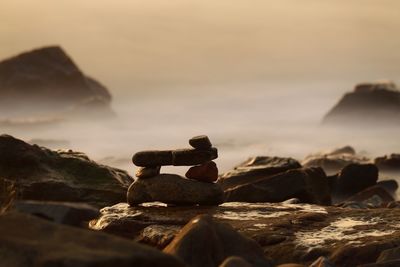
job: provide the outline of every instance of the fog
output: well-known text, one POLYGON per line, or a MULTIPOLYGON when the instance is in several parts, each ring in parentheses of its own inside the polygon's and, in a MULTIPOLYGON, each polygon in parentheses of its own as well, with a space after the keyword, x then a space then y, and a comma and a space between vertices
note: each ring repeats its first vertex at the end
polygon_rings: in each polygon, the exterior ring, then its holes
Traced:
POLYGON ((0 58, 5 58, 33 48, 51 44, 60 44, 83 70, 106 85, 114 97, 112 106, 118 117, 113 121, 66 122, 48 128, 26 129, 5 128, 0 130, 27 140, 35 138, 68 140, 70 148, 87 153, 91 158, 132 171, 131 157, 134 152, 144 149, 166 149, 187 147, 189 137, 200 134, 207 134, 219 149, 218 167, 223 172, 250 156, 261 155, 291 156, 300 159, 311 152, 343 145, 352 145, 363 154, 371 157, 400 151, 400 144, 397 140, 399 132, 396 128, 371 127, 367 129, 320 127, 321 119, 346 91, 351 91, 355 83, 385 78, 400 82, 400 53, 400 37, 397 32, 400 26, 399 2, 394 0, 322 1, 317 0, 249 1, 242 0, 200 1, 175 0, 167 1, 120 0, 116 1, 84 0, 55 1, 47 0, 12 0, 0 2, 0 58))

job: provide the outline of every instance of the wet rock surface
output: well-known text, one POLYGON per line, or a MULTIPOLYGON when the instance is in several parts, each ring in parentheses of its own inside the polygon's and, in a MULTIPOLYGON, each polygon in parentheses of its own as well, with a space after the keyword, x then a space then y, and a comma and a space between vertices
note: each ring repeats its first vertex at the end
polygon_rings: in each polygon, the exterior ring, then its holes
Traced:
POLYGON ((126 200, 126 190, 133 180, 125 171, 98 164, 88 158, 85 154, 71 151, 54 151, 34 145, 30 145, 21 140, 12 137, 7 135, 0 135, 0 177, 14 181, 18 190, 19 199, 34 200, 79 202, 86 202, 99 207, 120 202, 126 200))
POLYGON ((134 207, 123 203, 100 210, 103 214, 98 220, 92 221, 91 228, 132 238, 143 234, 142 230, 149 226, 161 225, 164 229, 182 227, 197 215, 207 214, 211 216, 218 222, 228 223, 238 232, 256 241, 263 249, 266 256, 274 260, 275 264, 292 263, 310 264, 321 256, 326 256, 335 266, 356 266, 360 264, 374 263, 382 250, 397 247, 400 243, 400 234, 398 220, 400 213, 400 209, 379 208, 375 209, 353 209, 328 206, 324 207, 305 204, 263 203, 226 203, 219 206, 211 207, 198 206, 194 207, 169 207, 157 203, 134 207))
POLYGON ((157 176, 145 179, 139 179, 132 183, 128 190, 127 197, 128 203, 132 205, 137 205, 142 203, 158 201, 170 204, 183 205, 194 205, 198 204, 203 205, 213 205, 223 203, 223 192, 218 184, 201 182, 189 179, 173 174, 161 174, 157 176))
POLYGON ((119 266, 123 267, 134 266, 184 267, 184 264, 174 257, 167 255, 149 247, 140 245, 120 238, 102 233, 56 224, 37 217, 19 213, 12 212, 0 216, 0 225, 1 265, 9 267, 46 266, 69 266, 94 267, 119 266))

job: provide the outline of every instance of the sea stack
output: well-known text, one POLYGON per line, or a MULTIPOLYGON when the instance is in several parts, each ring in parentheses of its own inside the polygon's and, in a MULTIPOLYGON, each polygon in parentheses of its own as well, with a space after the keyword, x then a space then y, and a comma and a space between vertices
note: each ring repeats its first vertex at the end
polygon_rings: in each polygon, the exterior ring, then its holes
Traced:
POLYGON ((398 123, 400 120, 400 92, 395 83, 388 81, 380 81, 382 82, 361 83, 356 85, 353 91, 345 94, 342 98, 325 116, 323 120, 323 124, 346 125, 365 125, 369 127, 373 124, 374 125, 387 124, 392 125, 398 123))

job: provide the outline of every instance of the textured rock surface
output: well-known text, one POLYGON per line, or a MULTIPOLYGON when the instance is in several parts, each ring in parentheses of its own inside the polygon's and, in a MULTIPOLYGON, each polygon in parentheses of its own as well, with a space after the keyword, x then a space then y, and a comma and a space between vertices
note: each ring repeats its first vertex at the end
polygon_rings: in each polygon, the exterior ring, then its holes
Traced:
POLYGON ((252 239, 245 237, 238 233, 228 224, 224 224, 220 222, 215 222, 211 216, 207 215, 202 215, 194 218, 177 234, 175 238, 163 251, 173 255, 183 260, 188 265, 194 267, 217 267, 227 258, 231 256, 237 256, 241 257, 250 263, 253 267, 269 267, 273 264, 266 259, 260 246, 252 239))
POLYGON ((129 185, 133 182, 133 178, 124 171, 98 164, 91 160, 85 155, 81 153, 70 151, 52 151, 45 148, 34 145, 30 145, 20 140, 7 135, 0 135, 0 177, 6 178, 15 182, 18 189, 18 197, 22 199, 31 200, 61 201, 74 202, 85 202, 99 206, 103 206, 117 203, 126 200, 126 191, 129 185))
MULTIPOLYGON (((276 264, 292 262, 308 265, 321 256, 325 256, 337 266, 356 266, 360 264, 374 263, 382 250, 400 246, 400 234, 398 220, 400 213, 400 209, 351 209, 328 206, 324 207, 305 204, 261 203, 226 203, 216 207, 168 207, 157 204, 144 206, 132 207, 126 204, 119 204, 112 207, 105 208, 101 211, 103 215, 97 220, 92 222, 91 227, 97 230, 101 230, 125 236, 131 239, 142 234, 142 230, 148 226, 162 225, 164 229, 180 227, 186 224, 197 215, 207 214, 212 216, 216 221, 230 223, 234 229, 258 242, 263 249, 266 256, 274 260, 276 264)), ((169 230, 168 235, 172 234, 169 230)))
POLYGON ((237 166, 232 170, 222 175, 218 180, 218 182, 223 188, 225 190, 260 180, 272 175, 286 171, 292 169, 301 168, 301 165, 295 160, 291 158, 269 157, 260 157, 256 157, 250 158, 237 166))
POLYGON ((19 267, 36 266, 40 267, 57 266, 101 267, 112 266, 119 266, 123 267, 136 266, 183 267, 184 265, 177 259, 173 257, 162 253, 154 249, 134 243, 134 242, 102 233, 56 224, 33 216, 17 213, 9 213, 0 216, 0 225, 1 265, 9 267, 19 267))
MULTIPOLYGON (((111 95, 105 87, 93 79, 86 76, 75 64, 62 48, 57 46, 51 46, 30 51, 7 59, 0 62, 0 102, 2 107, 6 110, 14 105, 24 106, 26 113, 21 115, 32 116, 32 111, 36 111, 40 112, 47 111, 57 112, 81 105, 96 102, 102 104, 97 106, 97 111, 103 110, 111 113, 110 105, 111 95)), ((85 116, 86 113, 81 113, 80 116, 85 116)), ((20 108, 17 112, 23 112, 20 108)))
POLYGON ((255 182, 245 184, 225 191, 225 201, 256 202, 281 202, 292 198, 296 198, 305 203, 314 203, 324 205, 328 205, 331 203, 329 182, 324 172, 321 168, 306 168, 300 169, 291 170, 262 179, 255 182))
POLYGON ((377 124, 399 122, 400 118, 400 93, 397 89, 396 85, 390 82, 379 82, 375 83, 367 83, 356 85, 356 86, 353 92, 347 93, 341 99, 326 115, 323 120, 324 123, 346 124, 361 124, 363 123, 369 125, 372 123, 377 124))
POLYGON ((188 179, 174 174, 160 174, 160 175, 146 179, 138 179, 128 188, 127 199, 129 204, 134 205, 141 204, 141 203, 158 201, 170 204, 185 205, 193 205, 197 204, 206 205, 213 205, 223 203, 223 192, 218 184, 206 183, 188 179))

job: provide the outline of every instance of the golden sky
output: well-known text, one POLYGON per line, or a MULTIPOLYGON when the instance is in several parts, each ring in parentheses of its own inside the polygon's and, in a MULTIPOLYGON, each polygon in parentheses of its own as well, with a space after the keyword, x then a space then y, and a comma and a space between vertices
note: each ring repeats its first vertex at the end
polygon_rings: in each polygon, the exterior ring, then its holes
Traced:
POLYGON ((329 0, 217 0, 56 0, 1 0, 0 5, 0 58, 4 58, 32 48, 53 44, 61 44, 84 70, 117 90, 125 90, 171 84, 179 84, 233 82, 259 80, 282 80, 343 79, 362 80, 384 78, 398 79, 400 75, 400 38, 398 32, 400 28, 400 0, 351 0, 347 1, 329 0))

